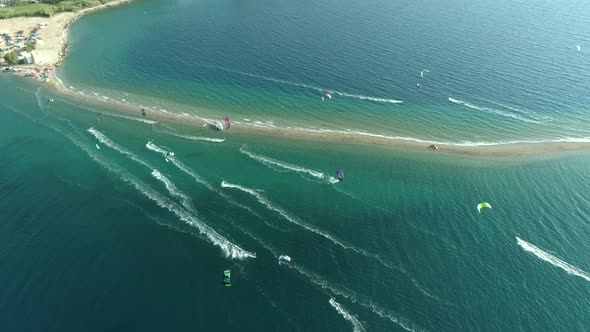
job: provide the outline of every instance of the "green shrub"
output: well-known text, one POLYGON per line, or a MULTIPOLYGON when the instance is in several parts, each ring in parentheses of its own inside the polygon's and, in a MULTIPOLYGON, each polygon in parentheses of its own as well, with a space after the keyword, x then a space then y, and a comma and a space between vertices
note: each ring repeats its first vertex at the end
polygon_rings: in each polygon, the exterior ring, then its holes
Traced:
POLYGON ((4 59, 8 65, 14 65, 18 63, 18 58, 16 54, 13 52, 11 52, 4 55, 4 59))

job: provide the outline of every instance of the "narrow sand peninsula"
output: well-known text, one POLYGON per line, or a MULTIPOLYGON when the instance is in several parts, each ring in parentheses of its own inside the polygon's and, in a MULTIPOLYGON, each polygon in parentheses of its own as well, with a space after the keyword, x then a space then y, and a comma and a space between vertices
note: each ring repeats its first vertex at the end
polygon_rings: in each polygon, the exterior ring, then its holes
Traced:
MULTIPOLYGON (((332 130, 312 130, 276 127, 263 127, 234 121, 230 130, 226 132, 229 139, 233 133, 240 134, 250 134, 301 140, 341 142, 350 144, 387 146, 392 148, 422 151, 435 154, 446 153, 485 157, 512 157, 538 155, 565 151, 584 150, 590 150, 590 142, 573 142, 569 141, 559 142, 520 142, 491 145, 485 145, 471 146, 397 138, 393 136, 383 136, 357 132, 347 132, 332 130), (438 144, 438 150, 429 149, 429 144, 438 144)), ((168 113, 146 108, 147 114, 144 118, 141 114, 141 105, 124 104, 94 96, 83 95, 66 87, 58 80, 53 80, 52 86, 61 94, 65 95, 87 106, 90 111, 97 107, 109 109, 113 115, 119 114, 134 118, 149 125, 157 122, 193 126, 196 133, 206 135, 207 131, 217 131, 213 121, 221 121, 221 118, 215 120, 200 117, 196 114, 188 115, 168 113), (207 125, 205 129, 202 125, 207 125)))
POLYGON ((37 41, 36 48, 32 53, 35 63, 31 65, 24 65, 21 67, 50 67, 54 66, 60 62, 61 53, 66 41, 67 27, 78 18, 90 12, 106 8, 128 2, 130 0, 117 0, 106 4, 94 7, 83 9, 76 12, 70 12, 60 13, 48 18, 46 17, 19 17, 0 20, 0 32, 8 32, 13 36, 20 30, 25 31, 25 35, 29 35, 32 29, 46 22, 48 26, 39 30, 39 35, 43 38, 37 41))
MULTIPOLYGON (((433 154, 442 153, 448 153, 490 157, 508 157, 534 155, 564 151, 590 149, 590 142, 573 142, 569 141, 557 142, 520 142, 491 145, 470 146, 433 141, 417 140, 357 132, 346 132, 334 130, 311 130, 288 128, 258 126, 246 123, 237 123, 233 122, 229 135, 233 132, 247 134, 249 133, 271 137, 283 137, 292 139, 317 141, 324 140, 357 144, 388 146, 394 148, 428 151, 433 154), (432 150, 427 147, 432 144, 438 144, 438 150, 432 150)), ((13 34, 20 30, 24 30, 26 34, 33 28, 44 22, 48 23, 48 27, 41 30, 40 34, 43 39, 38 42, 37 48, 33 53, 35 64, 22 67, 48 67, 60 63, 68 25, 80 17, 92 11, 128 2, 130 0, 118 0, 107 4, 82 10, 75 13, 61 13, 49 18, 13 18, 0 21, 0 31, 8 31, 13 34)), ((146 123, 165 122, 194 125, 196 131, 204 131, 203 124, 207 124, 210 130, 215 130, 210 119, 201 118, 196 115, 192 116, 177 114, 165 113, 148 109, 148 113, 146 117, 141 116, 139 105, 123 104, 97 97, 83 96, 77 92, 67 88, 53 73, 50 85, 59 93, 70 97, 90 107, 96 106, 111 109, 113 114, 117 113, 135 118, 146 123)))

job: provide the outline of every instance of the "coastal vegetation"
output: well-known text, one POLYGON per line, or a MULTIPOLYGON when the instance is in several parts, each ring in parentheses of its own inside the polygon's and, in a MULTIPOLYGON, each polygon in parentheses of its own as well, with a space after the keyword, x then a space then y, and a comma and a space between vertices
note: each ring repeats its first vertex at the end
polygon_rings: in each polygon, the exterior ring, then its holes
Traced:
POLYGON ((8 65, 16 65, 18 62, 18 58, 15 52, 12 52, 5 54, 3 58, 8 65))
POLYGON ((11 6, 5 7, 0 9, 0 19, 15 17, 30 16, 37 16, 48 17, 61 12, 74 12, 81 9, 92 7, 111 2, 113 0, 42 0, 37 3, 25 3, 25 1, 14 0, 11 6))

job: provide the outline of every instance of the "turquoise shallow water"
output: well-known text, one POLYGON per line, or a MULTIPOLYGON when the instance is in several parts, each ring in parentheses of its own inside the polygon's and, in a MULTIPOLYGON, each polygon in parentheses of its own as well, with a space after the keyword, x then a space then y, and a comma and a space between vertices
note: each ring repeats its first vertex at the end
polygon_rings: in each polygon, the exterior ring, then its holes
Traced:
POLYGON ((523 140, 588 139, 588 128, 582 124, 589 103, 587 91, 590 62, 586 46, 590 42, 584 35, 588 25, 587 4, 571 1, 557 5, 485 1, 475 4, 458 0, 444 3, 430 1, 361 3, 353 1, 289 2, 278 4, 272 1, 245 2, 239 6, 230 1, 144 1, 93 15, 74 24, 69 37, 73 45, 61 76, 76 89, 157 106, 172 112, 184 112, 217 117, 228 113, 233 120, 259 125, 359 131, 376 134, 471 144, 523 140), (320 97, 323 91, 332 91, 335 99, 322 103, 320 97), (132 90, 135 99, 124 96, 132 90))
MULTIPOLYGON (((355 144, 269 137, 247 132, 220 132, 168 122, 148 123, 121 117, 122 113, 64 97, 30 81, 2 75, 0 83, 3 99, 0 109, 0 273, 2 331, 211 331, 499 331, 584 331, 589 325, 589 208, 584 179, 589 177, 587 151, 521 158, 478 158, 355 144), (222 286, 222 270, 232 269, 232 288, 222 286), (474 206, 483 200, 494 207, 478 215, 474 206), (280 253, 294 258, 290 266, 276 264, 280 253), (337 169, 344 169, 346 181, 332 184, 337 169), (173 151, 176 155, 167 162, 162 151, 173 151)), ((377 2, 371 5, 299 2, 165 2, 140 1, 87 16, 73 25, 70 35, 72 50, 59 76, 74 89, 175 112, 184 112, 215 118, 228 114, 236 121, 313 128, 345 129, 462 142, 584 137, 586 56, 575 52, 577 34, 587 23, 584 4, 539 5, 488 3, 377 2), (321 102, 319 90, 278 80, 339 91, 331 101, 321 102), (429 68, 420 96, 413 89, 421 68, 429 68), (357 96, 403 100, 402 105, 361 98, 357 96), (478 106, 479 110, 449 102, 449 97, 478 106), (488 56, 492 44, 498 56, 488 56)))

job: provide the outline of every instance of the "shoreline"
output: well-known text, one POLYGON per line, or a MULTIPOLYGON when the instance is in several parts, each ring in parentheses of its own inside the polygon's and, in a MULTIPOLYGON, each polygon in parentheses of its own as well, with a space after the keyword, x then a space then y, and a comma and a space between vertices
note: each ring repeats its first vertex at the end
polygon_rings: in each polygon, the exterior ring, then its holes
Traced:
MULTIPOLYGON (((272 137, 280 137, 299 140, 325 140, 349 144, 376 145, 408 150, 453 154, 484 157, 512 157, 541 155, 549 153, 590 149, 590 138, 580 139, 570 139, 566 138, 544 141, 480 142, 476 143, 462 142, 445 142, 407 137, 397 137, 392 134, 379 134, 352 130, 348 131, 325 129, 278 127, 238 120, 232 122, 231 132, 246 134, 251 133, 272 137), (432 144, 438 145, 438 150, 428 149, 432 144)), ((95 11, 130 2, 132 0, 117 0, 109 3, 75 12, 61 13, 49 18, 38 17, 14 18, 0 21, 0 31, 4 25, 13 23, 20 19, 20 30, 25 30, 24 26, 36 26, 43 22, 50 22, 49 27, 42 30, 48 37, 44 35, 41 47, 33 52, 35 59, 40 55, 40 60, 33 64, 13 66, 19 69, 31 70, 35 67, 49 67, 61 65, 67 55, 67 36, 69 26, 82 16, 95 11)), ((149 112, 149 117, 142 117, 139 112, 142 106, 119 102, 105 97, 87 95, 69 88, 59 79, 56 71, 51 71, 49 74, 50 80, 44 85, 59 94, 81 102, 87 105, 107 108, 113 112, 145 123, 160 122, 168 122, 189 125, 198 130, 205 125, 211 129, 215 120, 204 118, 194 114, 165 113, 145 107, 149 112)), ((21 77, 23 73, 14 73, 21 77)))
POLYGON ((82 16, 95 11, 116 6, 130 2, 132 0, 115 0, 108 3, 93 7, 82 9, 75 12, 65 12, 56 14, 50 17, 17 17, 0 20, 0 31, 5 31, 13 34, 21 30, 28 34, 31 29, 39 26, 44 23, 48 23, 47 27, 39 30, 39 35, 43 38, 37 42, 36 49, 31 52, 34 60, 34 64, 17 65, 11 66, 20 69, 31 69, 37 67, 50 67, 59 66, 63 61, 66 55, 67 47, 66 40, 69 26, 82 16))
MULTIPOLYGON (((545 141, 519 141, 491 143, 481 142, 470 145, 463 143, 442 142, 391 136, 355 131, 344 131, 324 129, 273 127, 238 121, 232 121, 232 126, 226 133, 252 134, 291 139, 315 141, 324 140, 336 143, 355 144, 373 146, 382 146, 413 151, 421 151, 435 154, 439 153, 483 157, 520 157, 579 150, 590 150, 590 138, 586 141, 565 140, 545 141), (438 144, 438 150, 429 149, 430 144, 438 144)), ((114 100, 81 93, 66 87, 64 83, 52 73, 55 78, 48 86, 58 94, 69 97, 84 104, 89 107, 97 107, 106 108, 113 112, 115 118, 117 112, 123 117, 148 124, 153 124, 162 122, 188 126, 195 129, 195 134, 204 135, 203 129, 204 125, 212 132, 219 133, 213 123, 222 119, 208 119, 194 114, 166 113, 144 106, 148 113, 148 117, 142 117, 140 112, 142 105, 124 104, 114 100)))

